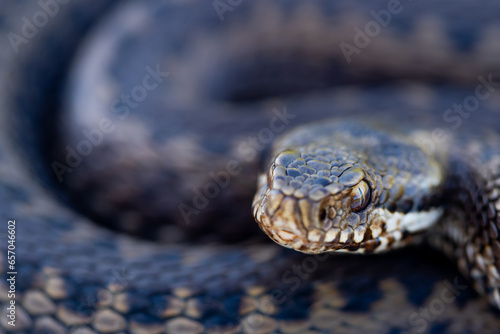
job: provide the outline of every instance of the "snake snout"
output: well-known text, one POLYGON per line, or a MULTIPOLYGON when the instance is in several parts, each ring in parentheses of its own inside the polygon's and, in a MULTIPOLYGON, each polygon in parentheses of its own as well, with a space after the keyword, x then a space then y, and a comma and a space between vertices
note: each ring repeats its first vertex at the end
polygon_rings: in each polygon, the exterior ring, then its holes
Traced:
MULTIPOLYGON (((286 185, 280 185, 279 189, 275 188, 276 183, 269 185, 268 178, 263 175, 260 180, 259 192, 254 203, 254 211, 255 217, 261 229, 274 241, 281 245, 306 253, 318 253, 352 247, 353 244, 358 245, 364 238, 366 227, 361 221, 365 222, 367 213, 364 209, 369 205, 370 188, 362 181, 358 181, 354 186, 346 186, 337 182, 326 185, 316 186, 303 196, 294 193, 286 194, 286 185)), ((357 169, 349 173, 358 173, 357 169)))

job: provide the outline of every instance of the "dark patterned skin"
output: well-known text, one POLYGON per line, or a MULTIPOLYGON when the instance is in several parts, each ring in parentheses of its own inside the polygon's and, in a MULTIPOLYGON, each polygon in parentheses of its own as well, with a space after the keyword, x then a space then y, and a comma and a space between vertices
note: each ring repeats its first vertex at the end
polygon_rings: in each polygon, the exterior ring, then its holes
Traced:
POLYGON ((0 10, 0 78, 0 212, 2 240, 7 240, 9 223, 16 226, 15 299, 8 296, 12 288, 7 259, 7 243, 2 242, 0 296, 2 311, 0 333, 372 333, 496 333, 500 327, 498 310, 476 291, 497 284, 491 265, 498 258, 498 151, 494 139, 499 129, 498 66, 500 51, 497 41, 499 5, 492 0, 481 5, 465 1, 371 2, 283 1, 229 2, 173 1, 72 1, 66 2, 7 1, 0 10), (443 161, 438 128, 452 134, 445 198, 451 207, 445 219, 427 239, 459 261, 462 277, 455 264, 430 247, 414 246, 381 255, 303 254, 282 248, 261 237, 250 210, 258 175, 260 157, 272 152, 269 145, 285 131, 312 121, 345 116, 371 124, 374 119, 385 127, 417 138, 443 161), (68 165, 66 145, 76 150, 82 140, 99 142, 80 164, 68 165), (195 189, 201 189, 212 181, 221 191, 204 207, 194 207, 195 189), (370 21, 379 22, 380 33, 365 39, 360 33, 370 21), (223 187, 221 170, 231 175, 231 183, 223 187), (10 323, 11 301, 15 301, 15 328, 10 323), (466 248, 461 230, 471 237, 466 248), (30 21, 39 24, 30 31, 30 21), (186 226, 186 213, 192 221, 186 226))

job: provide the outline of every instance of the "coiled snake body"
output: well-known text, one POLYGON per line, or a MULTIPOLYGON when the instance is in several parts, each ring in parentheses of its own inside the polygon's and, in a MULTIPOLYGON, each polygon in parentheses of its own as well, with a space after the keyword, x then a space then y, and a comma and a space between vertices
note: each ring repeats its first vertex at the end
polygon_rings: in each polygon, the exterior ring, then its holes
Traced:
MULTIPOLYGON (((118 6, 108 1, 12 2, 5 4, 0 24, 4 39, 0 53, 1 85, 0 197, 2 226, 15 225, 15 268, 9 270, 6 246, 0 259, 2 279, 0 333, 177 333, 484 332, 498 332, 500 244, 498 240, 500 171, 498 72, 500 55, 499 5, 492 0, 480 5, 463 1, 372 1, 368 4, 343 1, 239 1, 125 1, 118 6), (440 254, 417 245, 382 255, 352 256, 322 252, 338 249, 371 253, 425 241, 452 257, 464 277, 440 254), (251 201, 255 194, 253 212, 261 228, 275 241, 310 255, 287 250, 263 239, 251 217, 251 201)), ((2 239, 7 241, 8 229, 3 228, 2 239)))

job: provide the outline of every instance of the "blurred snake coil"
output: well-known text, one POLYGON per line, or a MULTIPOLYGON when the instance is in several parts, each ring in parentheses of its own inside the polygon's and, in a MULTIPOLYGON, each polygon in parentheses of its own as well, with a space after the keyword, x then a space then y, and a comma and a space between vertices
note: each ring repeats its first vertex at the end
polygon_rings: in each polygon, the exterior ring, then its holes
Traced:
POLYGON ((21 0, 0 4, 0 211, 1 229, 0 333, 500 333, 500 139, 500 2, 407 0, 371 1, 227 0, 143 1, 21 0))

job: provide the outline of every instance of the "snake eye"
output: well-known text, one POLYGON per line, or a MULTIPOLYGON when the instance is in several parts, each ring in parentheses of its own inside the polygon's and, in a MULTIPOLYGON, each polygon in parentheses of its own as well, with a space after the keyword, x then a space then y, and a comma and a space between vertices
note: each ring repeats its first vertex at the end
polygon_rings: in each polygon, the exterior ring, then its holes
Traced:
POLYGON ((362 181, 353 187, 351 194, 351 208, 353 212, 357 212, 361 211, 366 208, 369 203, 371 195, 370 189, 368 185, 365 181, 362 181))

